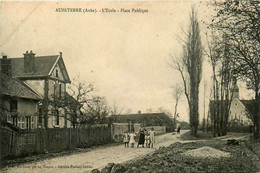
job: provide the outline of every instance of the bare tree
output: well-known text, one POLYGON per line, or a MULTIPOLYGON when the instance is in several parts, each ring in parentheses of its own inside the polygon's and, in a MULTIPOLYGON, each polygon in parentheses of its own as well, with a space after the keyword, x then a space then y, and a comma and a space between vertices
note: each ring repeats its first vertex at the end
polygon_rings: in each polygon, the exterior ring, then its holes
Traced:
POLYGON ((153 109, 151 108, 149 108, 147 109, 146 110, 147 113, 152 113, 153 111, 153 109))
POLYGON ((217 30, 223 33, 230 41, 233 57, 232 61, 234 65, 235 72, 245 81, 246 81, 248 89, 252 89, 255 94, 255 107, 257 114, 253 119, 256 130, 254 134, 255 138, 260 138, 260 93, 259 95, 260 87, 260 35, 260 2, 257 0, 244 1, 242 0, 230 0, 226 1, 218 1, 213 4, 216 10, 216 14, 213 19, 212 28, 217 30))
POLYGON ((83 124, 101 124, 105 123, 105 121, 107 117, 109 114, 109 110, 104 97, 94 96, 92 100, 91 101, 87 103, 87 107, 88 107, 83 114, 86 115, 82 118, 85 118, 81 121, 85 123, 83 124))
POLYGON ((49 105, 52 107, 52 114, 51 116, 56 114, 57 113, 57 109, 62 109, 64 113, 62 115, 65 119, 65 127, 67 124, 67 120, 69 120, 72 124, 73 128, 76 128, 81 122, 83 114, 87 109, 87 104, 93 100, 91 93, 96 90, 93 85, 93 84, 82 81, 80 81, 79 76, 78 76, 73 79, 72 78, 72 82, 68 87, 68 92, 64 92, 64 94, 62 97, 58 97, 56 93, 52 94, 48 100, 49 105))
POLYGON ((126 110, 126 114, 131 114, 132 112, 132 110, 130 108, 126 110))
POLYGON ((199 123, 199 85, 201 80, 202 74, 203 48, 202 47, 200 34, 199 23, 197 18, 197 14, 193 6, 191 9, 190 21, 190 25, 187 33, 184 34, 188 37, 184 40, 183 51, 181 58, 181 61, 173 61, 172 67, 180 72, 181 74, 184 85, 184 92, 186 96, 189 106, 190 128, 191 135, 197 135, 197 130, 199 123), (189 88, 188 85, 186 85, 189 84, 189 88))
POLYGON ((113 101, 112 106, 111 105, 109 109, 110 116, 108 117, 109 123, 112 123, 117 121, 118 117, 118 115, 121 115, 124 109, 124 107, 120 108, 119 107, 117 103, 115 102, 117 101, 113 101))
POLYGON ((117 103, 115 102, 117 101, 113 101, 111 108, 110 106, 110 111, 111 115, 119 115, 123 112, 124 108, 125 107, 119 108, 119 107, 117 103))
POLYGON ((172 95, 175 102, 174 113, 174 129, 176 128, 176 124, 177 110, 179 101, 183 93, 183 90, 181 86, 180 85, 176 85, 171 87, 172 89, 172 95))
POLYGON ((228 40, 224 37, 220 37, 212 33, 211 36, 211 41, 208 41, 207 47, 207 51, 205 50, 212 68, 213 76, 213 87, 212 85, 213 93, 213 99, 210 103, 211 122, 213 123, 213 130, 214 138, 216 135, 221 136, 226 135, 227 131, 228 120, 232 96, 233 93, 229 91, 235 86, 231 82, 235 80, 234 78, 232 62, 231 61, 230 49, 228 40))

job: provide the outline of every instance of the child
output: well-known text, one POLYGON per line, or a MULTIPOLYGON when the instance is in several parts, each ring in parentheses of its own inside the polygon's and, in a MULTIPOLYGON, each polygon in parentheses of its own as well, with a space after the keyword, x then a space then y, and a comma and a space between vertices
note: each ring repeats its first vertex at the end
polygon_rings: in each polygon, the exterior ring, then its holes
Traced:
POLYGON ((145 140, 146 148, 150 148, 150 137, 148 132, 146 132, 145 136, 145 140))
POLYGON ((132 148, 133 148, 135 143, 135 139, 134 139, 136 135, 135 134, 133 130, 132 131, 129 136, 130 137, 130 141, 129 142, 132 148))
POLYGON ((125 147, 129 147, 129 134, 126 130, 124 133, 123 143, 124 142, 125 143, 125 147))
POLYGON ((151 148, 153 148, 155 143, 155 134, 156 134, 154 130, 154 128, 150 128, 152 129, 149 131, 150 138, 150 142, 151 148))

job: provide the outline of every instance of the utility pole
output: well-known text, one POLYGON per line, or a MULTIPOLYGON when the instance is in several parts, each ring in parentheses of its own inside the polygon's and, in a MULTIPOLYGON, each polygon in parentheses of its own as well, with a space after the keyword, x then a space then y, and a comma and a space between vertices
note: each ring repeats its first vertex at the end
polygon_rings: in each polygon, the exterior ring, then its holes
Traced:
POLYGON ((204 79, 204 107, 203 120, 203 132, 205 132, 205 122, 206 124, 205 119, 205 93, 206 83, 204 79))

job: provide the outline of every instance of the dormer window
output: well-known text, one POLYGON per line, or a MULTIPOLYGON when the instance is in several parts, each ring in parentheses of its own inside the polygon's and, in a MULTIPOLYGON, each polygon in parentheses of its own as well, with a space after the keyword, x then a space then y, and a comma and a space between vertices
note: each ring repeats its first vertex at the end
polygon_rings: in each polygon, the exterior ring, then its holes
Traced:
POLYGON ((56 76, 58 79, 58 69, 56 69, 56 76))

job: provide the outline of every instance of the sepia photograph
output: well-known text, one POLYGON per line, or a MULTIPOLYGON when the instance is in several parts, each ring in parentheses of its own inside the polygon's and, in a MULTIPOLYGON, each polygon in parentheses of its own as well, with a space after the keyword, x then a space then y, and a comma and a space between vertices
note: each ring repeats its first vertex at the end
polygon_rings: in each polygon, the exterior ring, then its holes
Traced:
POLYGON ((260 0, 168 0, 132 1, 118 0, 96 1, 82 0, 74 1, 2 0, 0 6, 0 172, 7 173, 63 172, 88 173, 116 173, 199 172, 230 172, 237 173, 260 172, 260 0))

